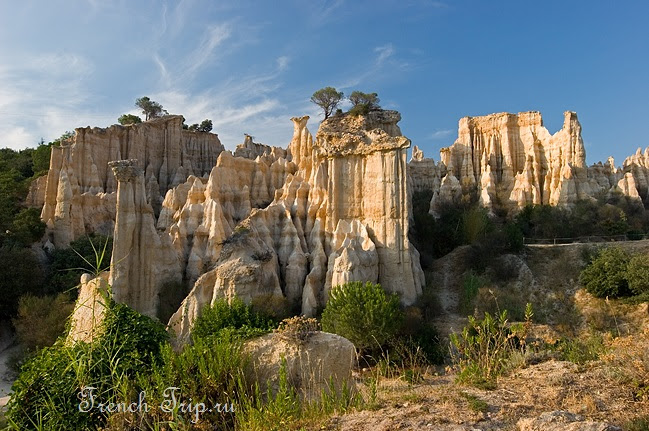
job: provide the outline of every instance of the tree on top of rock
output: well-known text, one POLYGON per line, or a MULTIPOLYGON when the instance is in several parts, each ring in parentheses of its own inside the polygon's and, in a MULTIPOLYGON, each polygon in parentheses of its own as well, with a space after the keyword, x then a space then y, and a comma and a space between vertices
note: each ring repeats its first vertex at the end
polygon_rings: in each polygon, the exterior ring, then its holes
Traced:
POLYGON ((349 112, 353 115, 363 115, 367 114, 371 110, 381 109, 379 105, 380 100, 377 93, 365 93, 358 91, 353 91, 349 97, 349 99, 353 106, 349 112))
POLYGON ((212 120, 206 119, 205 120, 201 122, 198 128, 199 131, 204 132, 209 132, 212 130, 213 126, 212 120))
POLYGON ((119 124, 123 125, 127 125, 138 124, 142 122, 141 118, 138 116, 130 114, 122 114, 118 119, 119 124))
POLYGON ((331 87, 325 87, 313 93, 310 100, 314 103, 322 108, 324 112, 324 119, 327 119, 342 100, 344 96, 343 92, 338 92, 335 88, 331 87))
POLYGON ((167 115, 169 113, 164 109, 163 109, 162 105, 157 102, 153 101, 148 97, 145 96, 140 98, 136 99, 135 105, 140 108, 145 116, 145 121, 155 118, 157 118, 163 115, 167 115))

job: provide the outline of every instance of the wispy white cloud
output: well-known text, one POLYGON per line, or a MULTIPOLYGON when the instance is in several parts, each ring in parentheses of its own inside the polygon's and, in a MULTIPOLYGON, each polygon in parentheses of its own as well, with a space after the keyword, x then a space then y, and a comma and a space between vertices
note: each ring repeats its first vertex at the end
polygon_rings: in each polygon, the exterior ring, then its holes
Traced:
POLYGON ((188 69, 191 74, 197 71, 212 60, 215 53, 215 49, 231 36, 232 30, 230 25, 226 23, 226 24, 217 25, 207 28, 201 42, 188 57, 185 64, 190 64, 188 69))
POLYGON ((106 116, 94 114, 85 105, 91 98, 87 89, 87 83, 95 68, 92 62, 83 56, 75 53, 50 52, 52 53, 26 54, 14 57, 12 64, 6 64, 0 67, 0 114, 5 118, 0 128, 0 147, 18 148, 35 145, 42 137, 49 140, 66 130, 81 125, 82 120, 92 124, 97 124, 98 120, 104 120, 106 116))
POLYGON ((402 72, 408 69, 409 65, 408 63, 397 58, 397 51, 392 42, 388 44, 376 47, 372 51, 373 57, 363 65, 363 70, 352 75, 341 82, 335 87, 344 90, 357 87, 372 81, 378 81, 397 72, 402 72))
POLYGON ((438 140, 446 138, 452 134, 454 130, 449 129, 445 129, 443 130, 439 130, 435 131, 430 135, 430 139, 434 140, 438 140))
POLYGON ((394 55, 395 51, 393 46, 391 43, 386 45, 374 48, 374 50, 378 55, 376 59, 376 64, 380 66, 388 59, 394 55))
POLYGON ((277 58, 277 66, 279 71, 283 71, 287 69, 289 65, 290 59, 288 56, 281 56, 277 58))

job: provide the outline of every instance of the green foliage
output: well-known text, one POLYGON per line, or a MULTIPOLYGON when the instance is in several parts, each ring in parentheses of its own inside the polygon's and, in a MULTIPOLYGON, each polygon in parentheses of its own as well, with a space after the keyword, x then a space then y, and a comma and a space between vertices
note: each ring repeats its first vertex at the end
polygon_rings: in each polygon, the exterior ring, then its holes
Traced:
POLYGON ((630 258, 627 252, 618 247, 610 247, 602 250, 598 255, 581 273, 579 277, 579 281, 589 293, 601 298, 608 297, 615 298, 623 296, 628 296, 631 292, 628 285, 627 276, 627 269, 630 258))
MULTIPOLYGON (((443 362, 446 348, 441 345, 439 333, 431 321, 426 319, 425 313, 426 309, 412 306, 405 309, 401 327, 396 335, 390 339, 385 350, 387 350, 392 361, 402 368, 407 367, 414 367, 422 365, 439 364, 443 362)), ((424 305, 420 300, 420 305, 424 305)))
POLYGON ((324 114, 324 119, 328 118, 339 104, 344 96, 343 92, 338 92, 335 88, 331 87, 326 87, 321 89, 314 92, 310 99, 314 103, 319 106, 323 110, 324 114))
POLYGON ((636 234, 649 231, 649 215, 639 203, 626 196, 614 193, 609 196, 601 198, 597 201, 587 200, 578 201, 571 209, 546 205, 529 205, 516 215, 514 222, 526 238, 541 238, 545 239, 578 237, 587 236, 605 236, 631 234, 636 234))
POLYGON ((463 214, 463 221, 462 223, 465 241, 466 244, 473 244, 482 239, 492 229, 487 210, 480 206, 473 206, 465 211, 463 214))
POLYGON ((480 289, 486 285, 486 279, 480 276, 471 271, 464 275, 458 306, 459 312, 464 315, 473 314, 475 305, 474 301, 477 296, 480 289))
POLYGON ((74 291, 79 282, 80 278, 83 273, 90 273, 94 274, 102 271, 108 268, 110 264, 112 251, 112 238, 94 234, 77 239, 71 243, 69 248, 63 249, 55 249, 51 255, 50 274, 47 285, 46 293, 52 293, 74 291))
POLYGON ((368 351, 385 345, 399 330, 404 315, 400 308, 398 296, 394 294, 388 295, 379 284, 356 282, 351 282, 340 286, 336 286, 331 290, 328 302, 323 312, 321 321, 323 329, 328 332, 336 333, 348 339, 361 351, 368 351))
POLYGON ((475 412, 483 413, 487 412, 488 408, 488 404, 476 396, 465 392, 461 392, 460 394, 468 403, 470 409, 475 412))
POLYGON ((4 262, 0 267, 0 296, 2 299, 0 302, 0 319, 7 319, 15 316, 17 311, 19 298, 27 293, 38 294, 43 294, 43 268, 32 250, 28 248, 2 246, 0 249, 0 262, 4 262))
POLYGON ((192 335, 193 339, 215 337, 220 338, 224 337, 247 338, 263 334, 273 330, 277 326, 273 320, 255 312, 252 307, 247 305, 241 300, 236 297, 229 303, 224 299, 217 300, 212 307, 207 306, 196 320, 192 329, 192 335))
POLYGON ((641 417, 638 417, 628 421, 624 424, 624 429, 628 431, 649 431, 649 416, 645 416, 641 417))
POLYGON ((377 93, 365 93, 358 91, 353 91, 349 97, 350 102, 352 103, 352 107, 349 112, 352 115, 366 115, 369 111, 373 110, 380 109, 379 102, 381 101, 378 97, 377 93))
POLYGON ((59 336, 65 332, 67 320, 74 308, 74 304, 66 294, 48 295, 39 297, 28 294, 21 297, 19 301, 17 317, 12 320, 18 338, 27 351, 34 351, 41 348, 53 345, 59 336))
POLYGON ((118 119, 119 124, 123 125, 127 125, 140 124, 142 121, 140 117, 132 114, 122 114, 118 119))
MULTIPOLYGON (((248 360, 241 350, 241 343, 215 337, 205 338, 195 338, 193 343, 184 347, 180 352, 174 352, 170 345, 164 345, 161 350, 161 360, 153 364, 151 372, 137 377, 135 386, 139 390, 146 391, 152 410, 145 419, 145 423, 182 423, 194 419, 190 413, 175 411, 171 413, 162 411, 160 407, 165 400, 164 390, 171 385, 178 388, 176 396, 184 401, 190 400, 194 403, 203 403, 207 406, 214 406, 218 403, 228 405, 233 404, 236 411, 234 415, 228 406, 228 411, 205 411, 199 418, 202 424, 208 423, 214 425, 208 429, 232 429, 236 415, 240 414, 239 398, 248 398, 244 372, 248 360)), ((134 426, 143 418, 133 418, 138 420, 127 421, 114 429, 130 429, 126 425, 134 426)))
POLYGON ((33 149, 28 149, 17 152, 10 149, 0 149, 0 245, 5 245, 8 238, 7 230, 11 231, 13 221, 16 216, 23 208, 22 204, 26 198, 33 173, 33 164, 32 157, 33 149))
POLYGON ((357 392, 351 390, 350 386, 345 381, 339 393, 331 384, 321 395, 320 399, 308 401, 301 399, 290 382, 284 360, 279 371, 278 386, 275 393, 261 394, 258 385, 254 390, 252 396, 241 398, 241 412, 236 415, 236 429, 255 431, 278 431, 283 430, 324 429, 324 418, 334 413, 342 414, 361 405, 362 399, 357 392))
POLYGON ((201 124, 195 123, 189 126, 183 125, 183 128, 188 130, 191 131, 206 132, 210 132, 213 128, 213 124, 212 120, 206 119, 199 123, 201 124))
POLYGON ((630 290, 636 295, 640 295, 649 291, 649 257, 643 254, 636 254, 631 257, 627 267, 626 276, 630 290))
POLYGON ((526 323, 510 324, 507 318, 507 309, 494 317, 486 312, 482 320, 478 320, 473 316, 468 317, 469 322, 460 334, 454 333, 450 336, 453 349, 452 353, 453 361, 460 371, 458 375, 458 381, 489 387, 493 387, 497 377, 506 370, 507 362, 512 353, 524 348, 524 342, 533 314, 531 304, 526 307, 526 323))
POLYGON ((83 388, 93 387, 97 402, 122 402, 120 390, 125 379, 134 379, 136 375, 147 372, 161 360, 160 344, 167 340, 167 335, 162 325, 122 305, 112 305, 108 307, 102 335, 90 344, 80 342, 68 347, 62 339, 53 346, 43 350, 24 365, 18 378, 12 387, 13 393, 8 405, 7 417, 12 428, 21 430, 42 429, 54 430, 95 429, 104 425, 107 415, 97 408, 87 412, 80 412, 78 395, 83 388))
POLYGON ((560 360, 572 362, 576 364, 581 365, 591 361, 597 361, 606 349, 601 334, 590 334, 586 339, 570 338, 563 338, 556 343, 551 349, 557 353, 560 360))
POLYGON ((33 208, 26 208, 21 210, 14 218, 12 222, 11 227, 7 233, 6 241, 21 246, 27 246, 41 239, 45 233, 46 225, 40 220, 40 210, 33 208))
POLYGON ((162 116, 169 113, 157 102, 153 101, 148 97, 145 96, 137 99, 136 98, 135 105, 140 108, 145 116, 145 121, 162 116))
POLYGON ((34 177, 38 177, 46 174, 49 170, 51 151, 52 143, 48 144, 40 143, 36 149, 34 149, 31 155, 32 157, 32 169, 34 177))
POLYGON ((198 131, 203 132, 209 132, 212 130, 213 126, 212 120, 206 119, 199 124, 198 131))

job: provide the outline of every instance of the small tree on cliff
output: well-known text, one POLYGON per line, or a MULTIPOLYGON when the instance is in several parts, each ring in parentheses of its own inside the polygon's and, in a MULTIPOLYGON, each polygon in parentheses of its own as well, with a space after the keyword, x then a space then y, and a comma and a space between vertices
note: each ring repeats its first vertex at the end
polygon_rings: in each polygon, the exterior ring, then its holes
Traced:
POLYGON ((124 125, 138 124, 142 122, 141 118, 138 116, 130 114, 122 114, 118 119, 119 124, 124 125))
POLYGON ((159 117, 169 113, 164 109, 163 109, 162 105, 157 102, 153 101, 148 97, 145 96, 140 98, 136 99, 135 105, 140 108, 145 116, 145 121, 148 121, 150 119, 159 117))
POLYGON ((344 96, 343 92, 338 92, 335 88, 331 87, 325 87, 313 93, 310 100, 314 103, 322 108, 324 112, 324 118, 327 119, 342 100, 344 96))
POLYGON ((198 128, 198 131, 205 132, 209 132, 212 130, 213 126, 212 120, 206 119, 205 120, 201 122, 198 128))
POLYGON ((349 97, 349 99, 353 106, 350 112, 353 115, 362 115, 366 114, 371 110, 378 109, 380 108, 379 104, 380 100, 378 97, 377 93, 365 93, 358 91, 353 91, 349 97))

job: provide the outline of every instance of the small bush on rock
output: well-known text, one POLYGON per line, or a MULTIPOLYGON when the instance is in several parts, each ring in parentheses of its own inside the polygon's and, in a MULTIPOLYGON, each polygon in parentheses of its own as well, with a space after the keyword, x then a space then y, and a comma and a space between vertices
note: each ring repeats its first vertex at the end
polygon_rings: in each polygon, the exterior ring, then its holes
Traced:
POLYGON ((280 337, 288 341, 298 343, 302 343, 308 339, 312 334, 320 329, 320 325, 316 318, 309 318, 302 316, 295 316, 295 317, 284 319, 276 330, 280 337))
POLYGON ((252 307, 247 305, 241 300, 235 297, 229 304, 225 299, 217 300, 214 305, 206 307, 203 312, 196 320, 192 329, 192 336, 194 339, 198 338, 221 337, 249 338, 272 331, 277 326, 273 320, 254 311, 252 307))
POLYGON ((322 326, 325 331, 335 333, 349 339, 359 350, 367 352, 385 345, 399 330, 403 317, 403 313, 400 307, 398 295, 392 294, 387 294, 379 284, 356 282, 351 282, 333 288, 330 294, 329 300, 322 314, 322 326))

